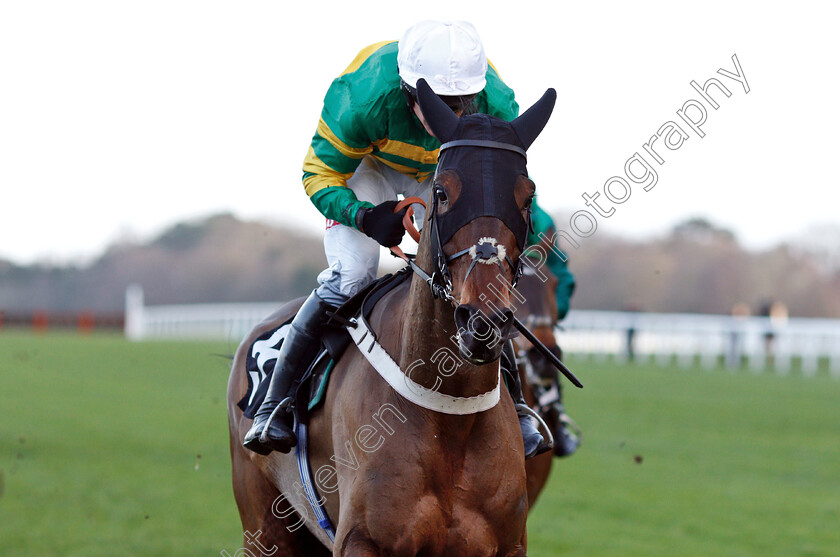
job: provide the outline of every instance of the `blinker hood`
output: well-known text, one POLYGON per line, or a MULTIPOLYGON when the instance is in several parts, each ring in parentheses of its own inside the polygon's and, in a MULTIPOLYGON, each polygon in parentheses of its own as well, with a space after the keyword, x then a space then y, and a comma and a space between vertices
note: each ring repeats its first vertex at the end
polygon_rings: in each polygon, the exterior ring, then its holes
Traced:
POLYGON ((514 194, 516 181, 522 175, 527 176, 524 146, 508 122, 485 114, 476 114, 461 117, 453 137, 471 139, 460 146, 456 140, 442 145, 436 172, 453 171, 458 175, 461 185, 460 193, 455 201, 445 213, 438 213, 437 218, 441 244, 446 244, 458 230, 476 218, 486 216, 500 219, 513 233, 520 249, 524 248, 529 228, 529 224, 519 210, 514 194), (518 148, 519 152, 506 148, 507 145, 518 148), (476 140, 483 145, 473 145, 476 140))

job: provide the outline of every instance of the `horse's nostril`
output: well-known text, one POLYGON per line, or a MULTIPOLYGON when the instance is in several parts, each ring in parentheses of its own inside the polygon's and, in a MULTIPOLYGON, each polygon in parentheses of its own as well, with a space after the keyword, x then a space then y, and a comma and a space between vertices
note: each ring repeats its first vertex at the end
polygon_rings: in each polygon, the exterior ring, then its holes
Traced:
POLYGON ((467 304, 462 304, 457 307, 454 314, 456 326, 461 334, 465 334, 479 341, 487 341, 500 336, 500 327, 497 325, 495 316, 488 316, 481 310, 467 304))
POLYGON ((513 322, 513 312, 510 308, 506 308, 500 312, 502 314, 498 317, 499 323, 497 324, 501 327, 506 326, 510 326, 513 322))
POLYGON ((471 315, 471 311, 468 305, 461 304, 455 308, 454 316, 456 325, 459 330, 463 330, 467 329, 471 315))
POLYGON ((473 319, 471 323, 471 328, 476 337, 483 338, 487 338, 492 331, 493 326, 487 319, 473 319))

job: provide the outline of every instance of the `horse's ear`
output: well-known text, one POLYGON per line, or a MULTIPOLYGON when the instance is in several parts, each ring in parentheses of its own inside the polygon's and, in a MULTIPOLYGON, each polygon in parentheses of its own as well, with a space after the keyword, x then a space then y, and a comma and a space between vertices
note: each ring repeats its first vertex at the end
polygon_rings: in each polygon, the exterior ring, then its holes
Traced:
POLYGON ((420 78, 417 82, 417 90, 418 100, 423 116, 437 139, 442 143, 449 141, 453 136, 459 120, 451 108, 446 105, 434 92, 424 79, 420 78))
POLYGON ((553 88, 549 88, 543 96, 531 107, 512 122, 512 125, 519 136, 526 150, 527 150, 545 126, 553 110, 556 100, 556 92, 553 88))

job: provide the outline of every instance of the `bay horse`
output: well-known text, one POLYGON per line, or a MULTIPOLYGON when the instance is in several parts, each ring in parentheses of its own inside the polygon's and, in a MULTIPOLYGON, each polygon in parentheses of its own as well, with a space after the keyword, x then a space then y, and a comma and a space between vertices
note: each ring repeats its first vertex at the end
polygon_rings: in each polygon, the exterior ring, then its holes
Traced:
MULTIPOLYGON (((558 280, 544 264, 539 270, 541 276, 526 263, 516 289, 519 295, 512 297, 513 307, 516 314, 539 340, 548 348, 559 356, 559 350, 554 333, 554 325, 557 321, 558 313, 555 294, 558 280)), ((533 388, 541 373, 548 376, 552 364, 546 360, 525 337, 520 336, 514 339, 514 347, 517 354, 518 370, 523 387, 523 394, 527 403, 537 411, 538 403, 533 388)), ((529 510, 533 509, 537 498, 547 483, 553 463, 553 453, 549 451, 526 460, 527 484, 529 510)), ((553 431, 555 425, 548 415, 542 413, 542 417, 553 431)))
POLYGON ((415 556, 468 555, 518 557, 525 556, 528 501, 523 443, 516 412, 500 377, 499 360, 505 340, 511 337, 510 289, 520 275, 520 256, 525 247, 534 185, 527 176, 525 152, 546 125, 557 95, 552 88, 532 107, 511 123, 479 113, 458 118, 422 79, 416 87, 422 112, 442 146, 416 258, 409 263, 415 275, 380 299, 366 322, 382 350, 402 375, 402 382, 387 382, 361 349, 350 346, 334 366, 323 406, 310 416, 308 453, 315 484, 334 534, 316 524, 301 486, 295 453, 262 456, 242 448, 242 440, 251 423, 236 405, 249 388, 244 364, 248 348, 259 335, 288 320, 301 301, 287 304, 252 331, 236 351, 227 393, 234 494, 244 530, 245 550, 266 555, 415 556))

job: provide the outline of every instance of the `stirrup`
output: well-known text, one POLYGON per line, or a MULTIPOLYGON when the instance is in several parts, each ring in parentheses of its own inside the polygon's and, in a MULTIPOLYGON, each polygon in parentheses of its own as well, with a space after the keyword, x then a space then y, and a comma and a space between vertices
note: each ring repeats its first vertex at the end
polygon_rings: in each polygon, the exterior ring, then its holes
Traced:
POLYGON ((527 404, 515 403, 514 406, 518 416, 524 415, 535 419, 537 423, 537 430, 543 437, 547 444, 547 448, 543 452, 550 450, 554 447, 554 437, 550 429, 540 415, 529 406, 527 404))
POLYGON ((565 412, 561 412, 557 419, 562 427, 566 427, 577 439, 579 443, 582 438, 582 432, 580 428, 576 422, 567 414, 565 412))
POLYGON ((569 456, 575 453, 579 448, 582 442, 582 432, 576 422, 563 411, 557 416, 558 424, 558 434, 564 438, 557 440, 560 442, 554 446, 554 455, 561 458, 569 456))
POLYGON ((293 426, 290 428, 293 436, 294 434, 297 418, 293 410, 295 406, 294 396, 287 396, 276 406, 266 420, 263 428, 260 434, 259 439, 260 443, 267 446, 272 441, 268 436, 268 432, 272 423, 276 419, 282 419, 277 415, 280 411, 292 413, 293 418, 293 426))

